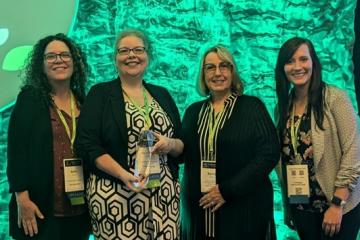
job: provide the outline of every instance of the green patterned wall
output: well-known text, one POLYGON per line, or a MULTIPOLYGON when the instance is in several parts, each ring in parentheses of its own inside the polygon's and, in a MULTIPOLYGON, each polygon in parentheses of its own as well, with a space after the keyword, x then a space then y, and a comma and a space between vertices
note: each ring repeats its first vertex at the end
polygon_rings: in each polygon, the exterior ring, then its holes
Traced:
MULTIPOLYGON (((241 76, 245 83, 245 93, 257 96, 265 102, 269 112, 272 114, 276 103, 275 96, 274 67, 278 50, 282 43, 289 38, 296 35, 310 38, 314 43, 324 67, 324 80, 347 90, 356 108, 356 104, 352 71, 351 52, 354 39, 353 25, 356 0, 319 0, 315 1, 301 0, 238 0, 234 1, 208 0, 170 0, 166 1, 154 0, 133 1, 119 0, 88 0, 80 2, 76 21, 69 35, 78 42, 87 55, 91 70, 88 88, 96 83, 108 80, 116 76, 112 54, 116 34, 125 28, 134 27, 146 30, 153 44, 153 58, 146 76, 147 81, 166 87, 175 99, 182 114, 189 104, 200 99, 195 90, 195 80, 198 69, 199 53, 208 46, 221 43, 229 47, 234 54, 241 76)), ((0 191, 1 197, 0 212, 6 215, 8 198, 5 171, 6 153, 6 132, 10 110, 0 113, 1 134, 0 139, 0 191)), ((276 177, 273 172, 272 176, 275 192, 275 211, 278 239, 297 239, 296 234, 283 225, 282 217, 281 198, 276 177)), ((0 224, 0 240, 7 231, 7 224, 0 224)))
POLYGON ((0 239, 7 239, 6 237, 8 234, 8 204, 10 195, 8 193, 8 185, 6 175, 6 158, 7 142, 6 144, 7 138, 7 132, 8 124, 10 113, 11 108, 0 112, 0 127, 1 125, 0 132, 0 239))
POLYGON ((87 54, 92 67, 91 79, 89 85, 109 79, 115 76, 112 58, 113 45, 116 34, 124 28, 137 27, 146 30, 153 41, 154 57, 146 78, 149 82, 153 82, 168 88, 175 98, 181 112, 192 102, 199 99, 194 88, 198 65, 199 52, 210 45, 221 43, 230 47, 236 58, 241 75, 245 83, 245 90, 247 94, 256 95, 266 102, 269 111, 273 113, 275 93, 274 89, 273 70, 278 50, 281 44, 289 38, 296 35, 310 38, 314 43, 324 66, 324 78, 327 82, 332 83, 348 90, 354 104, 355 98, 351 57, 351 51, 354 39, 353 26, 356 0, 311 1, 305 0, 276 1, 268 0, 243 0, 231 1, 209 0, 180 0, 158 1, 154 0, 140 1, 118 1, 114 0, 102 1, 93 1, 80 1, 79 10, 76 23, 70 35, 81 44, 87 54))

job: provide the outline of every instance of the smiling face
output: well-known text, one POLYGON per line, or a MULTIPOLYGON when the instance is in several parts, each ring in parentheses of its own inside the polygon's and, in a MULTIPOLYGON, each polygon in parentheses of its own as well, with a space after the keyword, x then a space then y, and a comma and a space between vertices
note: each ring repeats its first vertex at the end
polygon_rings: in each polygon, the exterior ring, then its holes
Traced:
POLYGON ((232 67, 230 63, 223 60, 219 57, 217 53, 211 52, 206 55, 204 62, 204 77, 205 83, 210 92, 215 95, 222 95, 227 94, 231 92, 231 87, 233 76, 232 71, 232 67))
POLYGON ((73 73, 73 63, 69 47, 62 41, 54 40, 49 43, 45 49, 44 54, 44 72, 48 79, 51 84, 57 84, 63 82, 70 82, 71 77, 73 73))
POLYGON ((148 55, 146 51, 147 49, 143 52, 135 50, 135 53, 133 50, 127 53, 123 49, 140 49, 145 47, 143 40, 135 36, 126 36, 119 41, 117 45, 117 49, 122 49, 116 55, 116 64, 121 78, 137 78, 142 79, 145 69, 148 65, 148 55))
POLYGON ((310 55, 308 46, 306 44, 302 44, 295 52, 291 59, 284 65, 284 71, 287 78, 296 88, 304 88, 308 89, 311 79, 313 67, 313 63, 312 59, 310 55))

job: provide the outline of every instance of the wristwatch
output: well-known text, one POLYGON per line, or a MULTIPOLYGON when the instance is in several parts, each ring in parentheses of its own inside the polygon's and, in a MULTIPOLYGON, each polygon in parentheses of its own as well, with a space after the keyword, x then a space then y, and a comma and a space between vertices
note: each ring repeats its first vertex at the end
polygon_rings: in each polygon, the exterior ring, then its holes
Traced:
POLYGON ((336 196, 333 196, 331 200, 331 203, 337 206, 344 206, 346 203, 346 201, 342 200, 342 199, 336 196))

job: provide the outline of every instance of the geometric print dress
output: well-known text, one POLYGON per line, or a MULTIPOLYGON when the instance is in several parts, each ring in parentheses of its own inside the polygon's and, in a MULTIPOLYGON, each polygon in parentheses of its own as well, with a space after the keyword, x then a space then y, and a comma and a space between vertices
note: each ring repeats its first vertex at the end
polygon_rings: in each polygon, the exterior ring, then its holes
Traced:
MULTIPOLYGON (((93 232, 95 239, 108 240, 138 239, 143 240, 161 239, 166 240, 180 239, 180 218, 179 206, 180 186, 178 181, 174 181, 167 163, 167 155, 160 155, 160 169, 161 167, 160 187, 142 190, 144 191, 137 193, 130 190, 125 186, 110 180, 101 178, 92 173, 87 183, 87 198, 89 206, 93 232)), ((128 139, 128 150, 127 159, 130 170, 133 174, 134 170, 136 151, 136 144, 139 135, 145 124, 143 116, 131 102, 125 100, 125 105, 128 139)), ((149 107, 149 112, 151 123, 150 130, 171 138, 174 132, 173 125, 166 113, 164 112, 153 97, 149 107)), ((141 109, 145 112, 145 106, 141 109)))

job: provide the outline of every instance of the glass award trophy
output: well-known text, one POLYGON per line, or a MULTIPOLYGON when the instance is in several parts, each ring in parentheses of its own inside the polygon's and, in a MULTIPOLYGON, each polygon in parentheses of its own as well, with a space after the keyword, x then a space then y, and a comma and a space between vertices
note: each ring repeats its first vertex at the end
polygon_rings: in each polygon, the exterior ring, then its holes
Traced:
POLYGON ((157 141, 153 132, 149 130, 145 130, 140 133, 139 138, 137 143, 136 154, 134 176, 141 178, 141 184, 146 188, 152 188, 160 186, 160 164, 159 155, 151 152, 156 142, 157 141))

